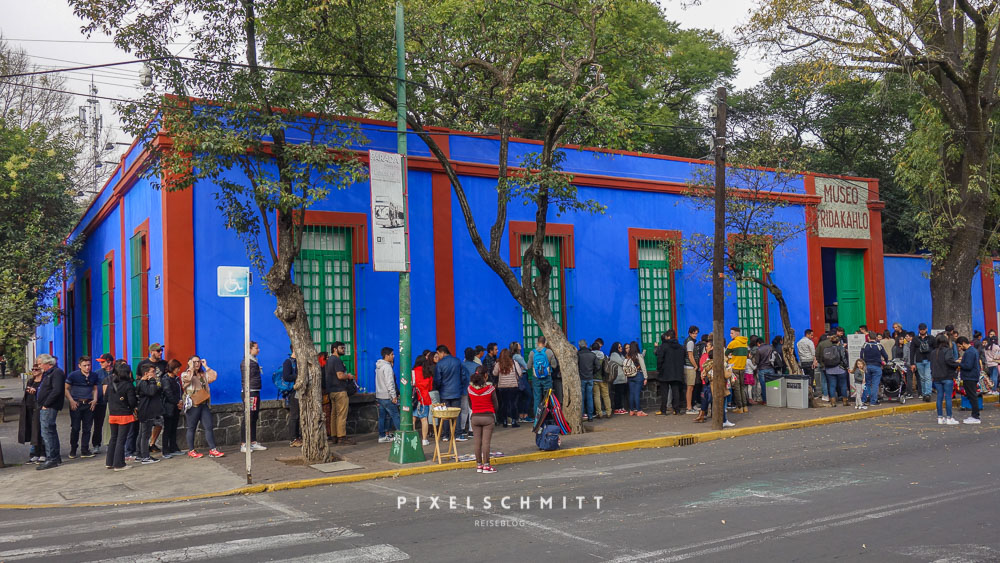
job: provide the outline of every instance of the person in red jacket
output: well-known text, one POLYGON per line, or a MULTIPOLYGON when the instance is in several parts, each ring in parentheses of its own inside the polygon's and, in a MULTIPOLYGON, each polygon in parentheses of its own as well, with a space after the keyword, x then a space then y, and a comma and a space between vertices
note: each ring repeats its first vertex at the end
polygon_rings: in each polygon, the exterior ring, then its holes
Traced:
POLYGON ((428 435, 430 407, 432 401, 430 393, 433 389, 433 375, 430 369, 425 370, 424 365, 426 360, 424 356, 418 356, 413 368, 413 380, 417 396, 417 400, 413 416, 421 420, 421 425, 422 445, 426 446, 429 445, 428 435))
POLYGON ((471 377, 468 393, 472 413, 470 420, 474 437, 474 448, 477 464, 477 473, 496 473, 496 469, 490 465, 490 443, 495 420, 495 413, 498 407, 496 389, 487 380, 484 368, 480 366, 471 377))

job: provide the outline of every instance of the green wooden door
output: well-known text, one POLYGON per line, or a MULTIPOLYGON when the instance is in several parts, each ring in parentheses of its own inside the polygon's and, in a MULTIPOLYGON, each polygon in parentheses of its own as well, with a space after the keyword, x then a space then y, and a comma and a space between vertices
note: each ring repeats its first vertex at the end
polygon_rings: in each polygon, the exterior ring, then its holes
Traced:
POLYGON ((638 241, 638 262, 640 319, 642 346, 647 370, 657 370, 655 350, 661 334, 674 326, 671 303, 671 273, 667 251, 660 241, 644 241, 638 241))
POLYGON ((130 312, 130 335, 129 342, 133 369, 137 369, 138 365, 147 355, 148 337, 148 292, 147 282, 148 274, 145 262, 145 250, 146 240, 143 232, 133 236, 130 240, 129 246, 130 312))
MULTIPOLYGON (((752 280, 739 280, 737 284, 737 302, 738 324, 742 335, 748 337, 752 335, 757 335, 767 341, 768 337, 764 311, 764 305, 766 301, 766 295, 764 287, 752 280)), ((744 272, 747 276, 760 277, 764 274, 759 265, 747 263, 744 267, 744 272)))
POLYGON ((101 300, 102 348, 101 346, 102 353, 109 353, 113 355, 115 352, 112 343, 114 336, 113 277, 113 270, 111 261, 106 259, 101 266, 101 300))
POLYGON ((864 256, 863 251, 847 250, 837 250, 835 258, 835 270, 837 289, 838 319, 838 325, 844 328, 848 334, 855 332, 859 326, 866 323, 864 256))
MULTIPOLYGON (((546 237, 543 243, 543 253, 546 259, 552 267, 549 283, 549 296, 550 308, 557 322, 563 325, 562 316, 563 307, 562 298, 562 274, 560 250, 560 240, 556 237, 546 237)), ((537 339, 542 333, 536 321, 526 310, 522 308, 523 342, 523 349, 529 351, 535 348, 537 339)), ((527 236, 522 236, 521 245, 522 254, 531 243, 533 237, 527 236)), ((532 265, 532 277, 538 274, 537 266, 532 265)))
POLYGON ((313 340, 318 351, 330 352, 330 345, 336 341, 345 342, 346 354, 342 358, 348 370, 353 372, 355 368, 353 293, 353 262, 351 252, 352 232, 350 228, 336 227, 307 227, 303 233, 303 240, 299 257, 294 263, 295 281, 302 290, 313 340))

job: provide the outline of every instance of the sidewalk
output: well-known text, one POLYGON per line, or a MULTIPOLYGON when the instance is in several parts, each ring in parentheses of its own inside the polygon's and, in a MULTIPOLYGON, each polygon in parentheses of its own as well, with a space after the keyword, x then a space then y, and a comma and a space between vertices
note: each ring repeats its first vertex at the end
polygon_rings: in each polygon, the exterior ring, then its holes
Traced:
MULTIPOLYGON (((65 465, 39 473, 30 465, 0 469, 0 505, 58 505, 137 502, 231 493, 246 493, 331 483, 469 467, 471 463, 438 465, 429 461, 433 454, 433 444, 424 448, 428 461, 404 466, 387 462, 390 444, 378 444, 376 434, 356 436, 356 446, 331 446, 338 458, 360 466, 356 469, 332 473, 324 473, 307 465, 298 456, 301 449, 288 447, 286 442, 268 444, 268 451, 253 453, 253 487, 246 488, 244 457, 235 447, 225 448, 226 457, 220 459, 180 457, 145 466, 137 465, 127 472, 112 472, 105 469, 103 455, 88 459, 67 460, 69 416, 64 413, 59 422, 65 465)), ((716 439, 909 412, 932 411, 936 405, 917 400, 901 407, 896 403, 887 403, 862 412, 849 407, 805 409, 801 410, 755 406, 746 414, 730 414, 728 418, 738 426, 721 432, 712 431, 710 423, 693 424, 694 415, 635 417, 620 415, 586 424, 586 434, 563 436, 562 449, 556 452, 538 452, 529 424, 516 429, 497 427, 493 435, 491 450, 505 454, 496 460, 498 465, 539 459, 678 445, 679 437, 687 444, 716 439)), ((7 464, 25 463, 28 447, 16 444, 17 418, 11 417, 0 429, 7 464)), ((471 441, 458 443, 459 454, 471 453, 471 441)), ((997 396, 986 397, 986 403, 996 403, 997 396)), ((987 412, 994 411, 997 406, 987 405, 987 412)))

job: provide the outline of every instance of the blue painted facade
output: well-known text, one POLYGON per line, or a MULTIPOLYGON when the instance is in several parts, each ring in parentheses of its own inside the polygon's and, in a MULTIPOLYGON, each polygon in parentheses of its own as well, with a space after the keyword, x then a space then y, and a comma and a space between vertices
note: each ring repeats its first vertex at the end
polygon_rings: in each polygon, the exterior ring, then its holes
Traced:
MULTIPOLYGON (((928 259, 917 256, 905 256, 893 255, 884 257, 887 315, 889 324, 898 322, 909 330, 914 330, 922 322, 932 329, 945 328, 931 326, 932 310, 930 287, 930 263, 928 259)), ((997 311, 988 312, 984 311, 982 280, 978 266, 971 285, 973 330, 986 334, 986 319, 991 318, 995 321, 997 317, 997 311)))
MULTIPOLYGON (((711 211, 693 208, 677 191, 704 163, 654 156, 616 154, 591 150, 566 150, 563 168, 570 173, 608 177, 607 186, 580 185, 580 199, 593 199, 608 207, 605 214, 551 213, 548 222, 573 225, 575 267, 564 270, 566 328, 571 341, 602 337, 606 342, 640 340, 638 271, 629 266, 629 228, 679 231, 685 240, 696 233, 711 234, 711 211), (675 188, 655 191, 621 187, 611 180, 619 178, 671 183, 675 188)), ((413 165, 408 176, 411 263, 412 345, 415 353, 439 344, 439 326, 453 321, 458 354, 466 347, 495 341, 503 345, 522 338, 521 311, 500 280, 479 257, 468 234, 456 197, 451 193, 451 256, 435 250, 435 202, 432 191, 433 167, 413 165), (447 280, 437 279, 435 264, 448 260, 453 271, 454 319, 442 317, 437 293, 447 280)), ((145 342, 163 342, 167 358, 178 357, 165 338, 163 293, 156 283, 164 270, 163 194, 141 178, 130 184, 120 169, 84 216, 74 235, 90 230, 69 284, 91 270, 91 356, 102 352, 100 264, 111 250, 115 257, 115 357, 132 357, 128 240, 145 220, 149 226, 149 329, 145 342)), ((242 356, 243 302, 216 296, 216 268, 221 265, 248 265, 245 247, 233 233, 225 229, 211 182, 198 182, 193 188, 194 318, 189 319, 197 353, 219 372, 219 380, 212 388, 214 404, 240 401, 239 364, 242 356)), ((360 386, 374 390, 374 365, 381 347, 398 345, 397 274, 373 271, 369 240, 369 256, 353 266, 355 344, 360 386)), ((777 250, 772 277, 784 291, 793 324, 798 331, 810 326, 813 312, 807 272, 818 265, 810 260, 805 233, 777 250)), ((707 331, 711 325, 710 280, 706 266, 685 253, 682 266, 673 272, 675 328, 682 334, 692 323, 707 331)), ((288 354, 288 338, 274 314, 275 301, 258 283, 251 286, 251 338, 260 343, 265 399, 277 396, 269 377, 288 354)), ((461 175, 478 228, 486 241, 495 216, 495 178, 461 175)), ((457 135, 449 137, 452 161, 496 165, 497 140, 457 135)), ((367 181, 334 193, 312 210, 370 214, 370 193, 367 181)), ((885 258, 887 286, 904 279, 909 297, 914 284, 926 283, 911 259, 885 258)), ((38 351, 53 350, 65 366, 64 325, 44 325, 37 330, 38 351)), ((898 319, 913 327, 921 310, 886 290, 890 323, 898 319)), ((363 125, 369 143, 360 149, 395 150, 395 133, 385 126, 363 125)), ((806 205, 796 202, 777 211, 781 221, 805 222, 806 205)), ((534 209, 515 201, 509 206, 508 221, 534 221, 534 209)), ((777 303, 769 295, 767 317, 771 336, 782 332, 777 303)), ((727 287, 726 326, 737 325, 736 287, 727 287)), ((516 165, 524 154, 538 150, 538 144, 513 143, 510 162, 516 165)), ((410 156, 429 157, 429 150, 413 137, 410 156)), ((805 182, 799 177, 784 192, 806 195, 805 182)), ((509 231, 505 231, 500 251, 509 264, 509 231)), ((138 156, 134 147, 125 158, 125 170, 138 156)), ((82 343, 82 328, 73 336, 82 343)), ((259 240, 266 254, 266 239, 259 240)))

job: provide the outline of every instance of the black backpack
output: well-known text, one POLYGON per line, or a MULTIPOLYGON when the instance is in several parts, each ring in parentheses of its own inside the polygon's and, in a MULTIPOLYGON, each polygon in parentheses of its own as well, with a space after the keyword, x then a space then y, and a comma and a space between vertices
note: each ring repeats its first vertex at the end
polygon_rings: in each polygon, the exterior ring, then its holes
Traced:
POLYGON ((822 357, 824 367, 838 367, 841 363, 841 354, 839 345, 831 345, 823 350, 822 357))
POLYGON ((918 338, 919 342, 918 351, 923 354, 927 354, 931 352, 931 347, 928 338, 918 338))

